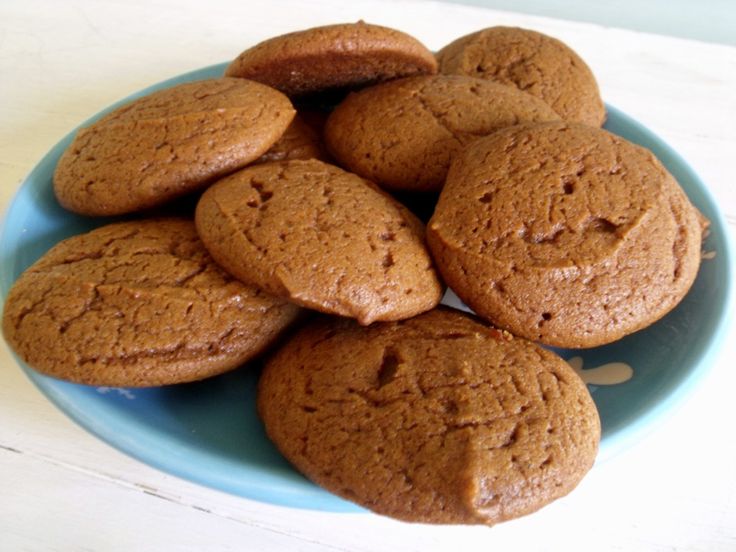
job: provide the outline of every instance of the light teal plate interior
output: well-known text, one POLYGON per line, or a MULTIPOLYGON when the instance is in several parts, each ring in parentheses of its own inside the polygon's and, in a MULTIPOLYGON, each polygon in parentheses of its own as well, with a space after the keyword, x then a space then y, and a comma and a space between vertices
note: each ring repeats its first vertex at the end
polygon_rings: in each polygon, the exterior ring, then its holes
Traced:
MULTIPOLYGON (((198 383, 150 389, 112 389, 81 386, 46 378, 18 362, 40 390, 63 411, 87 430, 120 450, 156 468, 199 483, 256 500, 295 507, 333 511, 357 511, 361 509, 322 490, 294 471, 267 439, 254 407, 257 371, 248 368, 198 383)), ((609 105, 606 129, 651 149, 681 184, 695 205, 711 220, 711 231, 703 249, 717 253, 713 259, 704 261, 692 290, 677 308, 654 326, 607 346, 585 351, 562 351, 563 357, 582 356, 586 368, 613 362, 625 362, 634 368, 633 378, 622 384, 590 388, 604 425, 600 459, 605 459, 639 438, 687 395, 713 362, 726 331, 730 307, 733 270, 725 223, 705 185, 676 152, 644 127, 609 105)), ((0 238, 0 286, 3 298, 19 274, 59 240, 107 222, 75 216, 60 208, 53 195, 51 181, 56 162, 73 137, 72 132, 54 147, 31 172, 8 209, 0 238)), ((223 63, 174 78, 142 91, 125 101, 177 83, 222 75, 223 63)))

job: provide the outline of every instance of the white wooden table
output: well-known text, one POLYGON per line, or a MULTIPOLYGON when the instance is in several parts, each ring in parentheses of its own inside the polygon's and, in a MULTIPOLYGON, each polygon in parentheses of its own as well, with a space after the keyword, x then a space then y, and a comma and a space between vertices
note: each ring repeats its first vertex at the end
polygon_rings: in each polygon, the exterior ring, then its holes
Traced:
MULTIPOLYGON (((733 429, 736 380, 736 329, 711 374, 689 401, 643 442, 592 471, 575 492, 534 515, 493 528, 410 525, 367 514, 332 514, 283 508, 239 498, 182 481, 128 458, 86 433, 60 413, 31 385, 2 344, 0 352, 0 551, 40 551, 221 550, 541 550, 736 550, 736 437, 733 429)), ((406 30, 434 49, 469 31, 496 24, 521 25, 557 36, 577 50, 597 74, 605 99, 651 128, 682 154, 708 184, 728 218, 732 235, 736 220, 736 48, 450 4, 417 1, 285 2, 214 0, 188 5, 172 0, 122 2, 5 0, 0 6, 0 203, 4 209, 25 174, 58 139, 87 117, 120 98, 167 77, 232 58, 244 48, 268 36, 320 24, 363 19, 406 30)))

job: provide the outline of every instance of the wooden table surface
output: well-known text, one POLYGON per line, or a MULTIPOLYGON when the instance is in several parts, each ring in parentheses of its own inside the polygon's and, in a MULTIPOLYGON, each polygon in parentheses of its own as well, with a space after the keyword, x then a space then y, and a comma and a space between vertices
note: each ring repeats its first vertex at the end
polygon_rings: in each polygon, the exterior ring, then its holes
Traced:
MULTIPOLYGON (((736 444, 732 393, 736 384, 736 330, 732 329, 719 361, 689 401, 635 447, 596 467, 572 494, 533 515, 492 528, 411 525, 368 514, 335 514, 285 508, 243 499, 180 480, 123 455, 79 428, 39 393, 13 361, 4 343, 0 350, 0 550, 66 551, 193 550, 496 550, 736 550, 736 444)), ((80 122, 116 100, 167 77, 232 58, 244 48, 270 36, 319 24, 363 19, 408 31, 435 50, 460 35, 485 26, 508 24, 533 28, 560 38, 579 52, 597 75, 605 100, 642 122, 680 152, 707 183, 726 216, 733 236, 736 218, 736 48, 532 16, 436 2, 396 1, 241 2, 221 0, 187 4, 171 0, 121 2, 28 0, 0 3, 0 206, 4 209, 26 174, 49 148, 80 122)))

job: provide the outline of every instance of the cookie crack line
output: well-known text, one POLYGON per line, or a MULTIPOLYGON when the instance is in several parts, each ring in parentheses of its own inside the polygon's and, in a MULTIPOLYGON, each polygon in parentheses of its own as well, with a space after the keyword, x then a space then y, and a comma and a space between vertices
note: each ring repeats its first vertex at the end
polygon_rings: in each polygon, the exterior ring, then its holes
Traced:
POLYGON ((148 350, 130 353, 123 353, 116 355, 80 355, 77 360, 78 364, 82 366, 89 364, 120 365, 136 365, 145 360, 168 359, 172 362, 185 361, 197 358, 217 357, 228 352, 222 345, 216 345, 229 340, 231 335, 235 333, 236 328, 232 327, 227 329, 223 334, 219 335, 215 339, 197 346, 185 341, 177 343, 174 347, 162 348, 155 350, 148 350))
MULTIPOLYGON (((35 301, 30 306, 24 307, 13 321, 13 326, 16 331, 21 327, 25 318, 29 315, 37 312, 38 309, 47 301, 48 297, 54 290, 53 288, 49 287, 42 291, 41 297, 35 301)), ((3 310, 9 311, 7 303, 3 310)))
POLYGON ((59 326, 59 334, 64 334, 74 322, 83 318, 92 310, 94 305, 100 302, 101 297, 99 291, 98 286, 94 285, 91 290, 92 296, 86 299, 79 313, 69 318, 62 320, 59 326))
POLYGON ((429 104, 429 102, 423 96, 421 92, 418 92, 415 96, 421 108, 431 116, 438 126, 442 128, 447 132, 448 136, 459 142, 461 141, 457 135, 459 133, 449 125, 445 120, 445 114, 436 112, 429 104))

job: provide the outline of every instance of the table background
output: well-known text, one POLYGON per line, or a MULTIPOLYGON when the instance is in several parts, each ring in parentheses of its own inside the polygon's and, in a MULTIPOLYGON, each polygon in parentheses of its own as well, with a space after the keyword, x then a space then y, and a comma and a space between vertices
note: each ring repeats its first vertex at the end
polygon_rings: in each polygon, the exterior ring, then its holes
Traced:
MULTIPOLYGON (((331 514, 278 507, 227 495, 161 473, 119 453, 73 424, 37 391, 13 361, 4 343, 0 347, 0 550, 87 551, 172 550, 442 550, 446 549, 597 550, 736 550, 736 440, 733 429, 733 390, 736 383, 736 329, 732 329, 728 342, 709 377, 687 403, 636 446, 593 470, 573 494, 528 517, 495 527, 442 527, 406 524, 368 514, 331 514)), ((605 100, 647 125, 684 156, 709 186, 726 215, 732 236, 736 225, 736 47, 439 2, 381 1, 256 2, 216 0, 188 5, 172 0, 118 2, 27 0, 0 4, 0 207, 4 209, 23 178, 46 151, 77 124, 114 101, 155 82, 200 67, 227 60, 265 37, 320 24, 361 19, 406 30, 435 50, 462 34, 487 26, 502 24, 526 26, 560 38, 580 53, 597 75, 605 100)))

